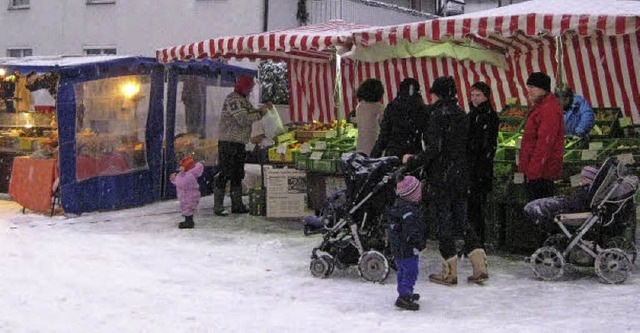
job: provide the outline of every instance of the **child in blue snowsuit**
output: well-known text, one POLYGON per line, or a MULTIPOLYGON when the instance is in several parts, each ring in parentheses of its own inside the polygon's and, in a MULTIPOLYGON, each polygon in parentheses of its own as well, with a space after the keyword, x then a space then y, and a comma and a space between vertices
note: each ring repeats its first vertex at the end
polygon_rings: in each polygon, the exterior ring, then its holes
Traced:
POLYGON ((422 190, 420 181, 412 176, 406 176, 397 183, 396 191, 398 196, 394 204, 388 207, 386 211, 387 217, 390 224, 388 236, 391 253, 395 260, 397 268, 397 290, 399 295, 394 305, 402 309, 415 311, 419 310, 419 306, 416 302, 420 298, 419 294, 413 292, 418 273, 418 255, 426 246, 426 223, 424 213, 421 206, 422 190))

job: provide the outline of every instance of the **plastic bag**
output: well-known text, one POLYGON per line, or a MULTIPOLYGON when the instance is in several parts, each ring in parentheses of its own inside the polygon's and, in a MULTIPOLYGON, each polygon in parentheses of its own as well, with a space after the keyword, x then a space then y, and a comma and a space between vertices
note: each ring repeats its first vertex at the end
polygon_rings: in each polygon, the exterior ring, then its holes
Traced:
POLYGON ((278 112, 274 105, 270 109, 269 107, 267 114, 264 115, 260 121, 261 121, 264 127, 264 133, 267 138, 272 139, 276 136, 282 134, 286 132, 278 112))

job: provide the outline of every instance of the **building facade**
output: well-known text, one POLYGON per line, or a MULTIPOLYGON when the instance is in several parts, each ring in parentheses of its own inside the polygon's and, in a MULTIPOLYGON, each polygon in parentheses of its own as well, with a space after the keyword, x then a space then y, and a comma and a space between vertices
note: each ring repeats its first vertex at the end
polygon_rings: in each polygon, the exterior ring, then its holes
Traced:
MULTIPOLYGON (((86 55, 111 54, 154 56, 157 48, 181 44, 213 37, 253 33, 269 30, 288 28, 300 25, 295 13, 298 9, 297 0, 63 0, 0 0, 0 25, 3 29, 3 36, 0 40, 0 56, 86 55)), ((333 19, 342 19, 347 21, 375 25, 387 25, 426 20, 434 16, 417 11, 379 2, 361 0, 306 0, 309 24, 333 19)))

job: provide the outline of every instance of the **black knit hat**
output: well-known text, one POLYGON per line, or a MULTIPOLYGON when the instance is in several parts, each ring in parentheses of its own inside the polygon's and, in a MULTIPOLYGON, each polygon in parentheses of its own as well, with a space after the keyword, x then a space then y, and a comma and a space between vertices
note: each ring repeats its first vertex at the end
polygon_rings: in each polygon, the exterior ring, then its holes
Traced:
POLYGON ((440 99, 445 99, 449 98, 450 99, 455 97, 457 93, 457 88, 454 80, 452 76, 448 76, 446 77, 438 77, 433 83, 430 89, 430 93, 437 95, 440 99))
POLYGON ((535 72, 531 74, 527 80, 526 85, 534 86, 547 91, 548 92, 552 91, 551 90, 551 80, 549 76, 541 72, 535 72))
POLYGON ((482 92, 486 98, 489 98, 491 93, 490 88, 486 83, 482 82, 475 82, 471 87, 471 89, 476 89, 482 92))

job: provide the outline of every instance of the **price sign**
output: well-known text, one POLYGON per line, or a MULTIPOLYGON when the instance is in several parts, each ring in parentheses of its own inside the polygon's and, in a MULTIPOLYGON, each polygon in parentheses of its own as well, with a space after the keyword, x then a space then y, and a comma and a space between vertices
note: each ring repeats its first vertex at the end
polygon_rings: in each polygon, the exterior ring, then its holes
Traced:
POLYGON ((584 160, 595 160, 597 156, 598 151, 596 150, 592 150, 588 149, 590 150, 583 150, 582 152, 581 159, 584 160))
POLYGON ((318 141, 317 143, 316 141, 314 148, 317 150, 326 150, 327 142, 325 141, 318 141))
POLYGON ((307 153, 311 152, 311 148, 310 144, 306 143, 305 143, 301 145, 300 150, 301 153, 307 153))
POLYGON ((337 136, 337 131, 335 130, 328 130, 325 137, 328 138, 332 138, 337 136))
POLYGON ((309 158, 312 160, 320 160, 322 157, 324 152, 322 151, 316 151, 312 152, 309 158))
POLYGON ((514 173, 513 178, 513 179, 514 184, 522 184, 525 182, 525 178, 523 173, 514 173))

